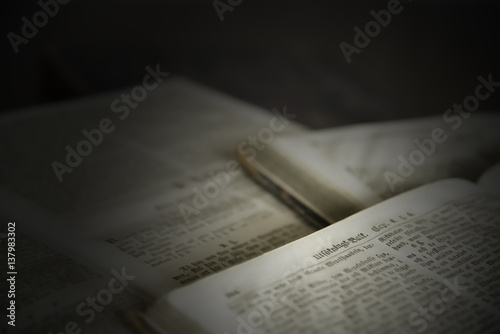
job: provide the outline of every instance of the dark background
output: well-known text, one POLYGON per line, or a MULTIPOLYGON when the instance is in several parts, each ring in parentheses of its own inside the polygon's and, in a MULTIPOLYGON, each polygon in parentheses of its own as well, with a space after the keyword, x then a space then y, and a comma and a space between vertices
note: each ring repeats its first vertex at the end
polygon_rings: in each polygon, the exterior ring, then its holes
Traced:
MULTIPOLYGON (((500 81, 500 38, 500 3, 493 1, 440 1, 402 0, 403 12, 393 16, 390 23, 348 65, 338 45, 343 41, 353 44, 355 26, 363 27, 372 17, 369 10, 387 9, 387 1, 260 1, 244 0, 231 12, 224 12, 225 20, 221 22, 211 0, 187 1, 73 0, 59 8, 59 12, 27 45, 21 44, 19 53, 15 54, 7 37, 8 32, 21 33, 23 15, 30 20, 40 8, 36 1, 7 0, 3 2, 1 54, 3 58, 1 69, 1 111, 16 109, 89 95, 134 85, 142 79, 147 65, 161 64, 161 69, 175 75, 183 75, 267 109, 287 104, 289 109, 302 115, 300 121, 315 128, 319 128, 355 122, 404 118, 429 114, 441 114, 454 103, 461 103, 466 96, 472 94, 477 84, 477 76, 492 73, 495 80, 500 81)), ((481 104, 480 109, 499 109, 498 93, 481 104)))

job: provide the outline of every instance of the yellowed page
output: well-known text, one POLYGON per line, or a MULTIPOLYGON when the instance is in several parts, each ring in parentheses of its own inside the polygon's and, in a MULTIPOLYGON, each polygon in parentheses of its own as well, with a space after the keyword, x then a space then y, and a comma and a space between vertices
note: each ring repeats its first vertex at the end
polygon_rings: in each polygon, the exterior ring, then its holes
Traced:
POLYGON ((388 332, 392 333, 451 332, 494 332, 500 328, 497 272, 500 261, 498 239, 500 232, 500 198, 492 196, 472 183, 460 180, 445 180, 416 189, 386 201, 315 233, 248 262, 173 292, 162 298, 147 316, 154 321, 170 314, 184 314, 177 326, 187 323, 195 324, 208 333, 300 333, 313 331, 317 333, 369 333, 388 332))

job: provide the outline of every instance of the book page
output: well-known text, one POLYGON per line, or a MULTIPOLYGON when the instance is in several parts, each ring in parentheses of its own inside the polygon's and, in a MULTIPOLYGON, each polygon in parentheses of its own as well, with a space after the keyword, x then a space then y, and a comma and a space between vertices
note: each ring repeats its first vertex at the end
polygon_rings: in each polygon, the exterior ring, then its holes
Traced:
POLYGON ((146 315, 158 323, 169 313, 185 315, 178 325, 185 323, 194 324, 207 333, 302 333, 306 332, 327 333, 357 333, 486 332, 493 333, 500 328, 500 310, 498 276, 500 262, 498 238, 500 234, 500 198, 492 196, 472 183, 460 180, 445 180, 419 188, 386 201, 308 236, 248 262, 173 292, 164 297, 146 315))
POLYGON ((477 113, 459 122, 448 123, 440 117, 432 117, 420 119, 358 125, 323 130, 281 138, 271 145, 271 150, 249 162, 274 182, 284 185, 288 192, 297 197, 325 219, 331 223, 380 201, 427 183, 451 177, 460 177, 475 182, 486 169, 500 160, 500 134, 497 130, 500 120, 499 115, 477 113), (340 199, 338 203, 324 201, 332 197, 340 199))
MULTIPOLYGON (((90 264, 97 264, 105 273, 118 266, 125 266, 138 278, 133 282, 152 297, 261 254, 312 232, 312 228, 272 196, 246 177, 234 159, 235 148, 243 143, 249 146, 252 138, 265 138, 266 143, 284 133, 294 133, 303 129, 286 116, 286 106, 267 114, 257 108, 184 80, 173 78, 152 92, 125 118, 123 113, 115 113, 111 107, 113 100, 120 97, 121 92, 71 103, 65 103, 3 118, 0 133, 0 152, 3 158, 0 181, 3 196, 11 200, 1 202, 1 210, 19 221, 27 232, 90 264), (53 170, 53 161, 64 163, 68 147, 75 149, 84 138, 83 130, 91 131, 105 118, 109 119, 114 127, 113 133, 103 135, 102 141, 69 172, 63 174, 61 183, 53 170)), ((258 139, 257 144, 267 145, 258 139)))

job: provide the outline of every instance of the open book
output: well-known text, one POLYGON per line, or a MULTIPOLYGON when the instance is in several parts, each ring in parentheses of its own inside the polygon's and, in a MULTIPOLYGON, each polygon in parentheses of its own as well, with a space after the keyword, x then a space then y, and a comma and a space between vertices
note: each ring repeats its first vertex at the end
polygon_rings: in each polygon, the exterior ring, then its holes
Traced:
MULTIPOLYGON (((329 139, 324 141, 307 139, 323 136, 293 122, 285 106, 266 113, 255 107, 179 78, 172 78, 153 91, 125 119, 113 111, 111 104, 122 92, 7 115, 0 119, 0 153, 2 157, 0 184, 0 217, 4 223, 15 222, 18 243, 24 251, 17 252, 19 286, 26 287, 17 298, 16 329, 27 333, 44 331, 56 333, 78 329, 95 333, 114 331, 125 332, 143 328, 135 316, 158 301, 146 314, 150 324, 166 332, 213 331, 210 323, 199 317, 203 309, 221 324, 226 324, 244 309, 239 306, 228 311, 226 300, 237 292, 237 279, 243 276, 241 291, 256 289, 273 277, 282 266, 308 253, 292 245, 310 243, 304 238, 317 230, 308 222, 333 222, 390 197, 376 191, 375 171, 362 169, 371 164, 352 155, 348 165, 338 167, 342 187, 332 187, 335 173, 313 169, 328 166, 337 158, 328 158, 329 139), (68 172, 57 175, 53 162, 64 163, 71 149, 75 150, 105 120, 114 126, 113 131, 102 136, 101 141, 68 172), (245 175, 236 160, 234 152, 237 148, 242 159, 258 137, 264 138, 255 146, 256 160, 243 162, 254 174, 271 181, 266 184, 285 190, 300 212, 292 210, 245 175), (214 296, 200 295, 199 304, 190 311, 181 305, 192 306, 193 294, 221 278, 221 282, 235 282, 222 294, 214 287, 214 296), (300 153, 277 169, 267 163, 265 158, 285 154, 280 145, 307 148, 295 150, 300 153), (121 291, 115 283, 119 276, 126 289, 106 300, 106 291, 121 291), (273 259, 251 275, 245 267, 273 259), (307 167, 301 163, 313 159, 327 159, 325 164, 314 163, 307 167), (269 252, 285 244, 289 252, 269 252), (87 298, 96 298, 95 305, 87 298)), ((473 179, 494 161, 496 136, 482 138, 472 131, 473 137, 460 136, 467 147, 463 152, 476 152, 475 168, 456 172, 430 168, 436 175, 433 179, 456 176, 473 179)), ((376 234, 366 232, 362 230, 352 237, 366 240, 376 234)), ((329 248, 336 239, 327 239, 320 245, 329 248)), ((460 191, 466 196, 472 186, 460 186, 460 191)), ((401 212, 418 214, 421 203, 415 200, 416 211, 401 212)), ((497 177, 494 171, 484 175, 485 180, 497 177)), ((247 331, 231 325, 226 331, 247 331)), ((346 223, 339 223, 323 231, 330 231, 346 223)), ((436 150, 436 157, 450 150, 436 150)), ((416 169, 415 175, 424 174, 424 169, 416 169)), ((383 129, 383 123, 372 127, 383 129)), ((286 317, 288 311, 277 313, 286 317)), ((336 132, 332 129, 325 139, 336 132)))
POLYGON ((451 179, 424 186, 395 197, 358 213, 308 236, 242 264, 175 291, 160 299, 146 315, 159 331, 186 333, 421 333, 497 333, 500 328, 500 282, 498 274, 500 267, 500 198, 467 181, 451 179), (176 325, 166 323, 166 319, 177 319, 176 325))
POLYGON ((490 114, 477 114, 466 121, 433 117, 424 119, 354 126, 279 137, 267 147, 240 145, 237 150, 240 160, 253 178, 280 197, 304 219, 318 226, 333 224, 313 234, 230 269, 165 295, 144 316, 158 332, 242 333, 363 333, 386 332, 396 333, 447 332, 494 332, 500 329, 500 280, 497 273, 500 267, 500 195, 499 188, 500 166, 490 167, 500 160, 500 136, 496 130, 500 118, 490 114), (465 180, 479 181, 479 186, 465 180), (465 179, 450 179, 459 176, 465 179))

